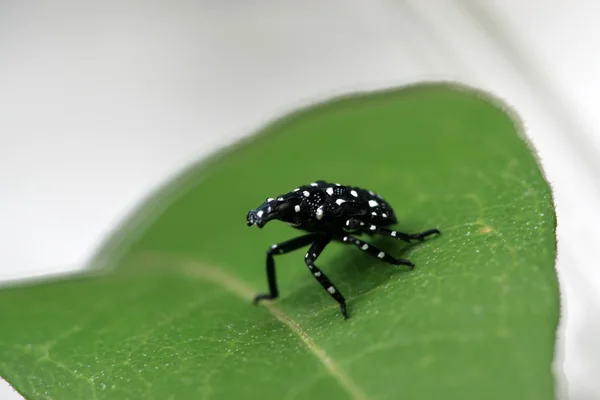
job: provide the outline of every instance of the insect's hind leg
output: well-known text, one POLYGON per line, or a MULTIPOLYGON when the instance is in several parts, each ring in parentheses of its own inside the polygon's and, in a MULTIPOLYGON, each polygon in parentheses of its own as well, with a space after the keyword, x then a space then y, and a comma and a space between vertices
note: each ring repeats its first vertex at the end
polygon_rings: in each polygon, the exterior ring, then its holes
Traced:
POLYGON ((264 299, 271 300, 278 298, 278 292, 275 268, 274 255, 279 254, 284 254, 296 250, 309 244, 315 241, 318 235, 312 234, 307 235, 303 235, 281 243, 272 245, 267 251, 266 268, 266 272, 269 289, 269 293, 264 293, 256 295, 254 299, 255 304, 264 299))
POLYGON ((339 303, 341 312, 345 319, 349 317, 347 312, 345 299, 339 291, 324 273, 315 265, 315 261, 332 238, 330 237, 323 237, 316 240, 311 246, 305 257, 305 262, 308 268, 315 278, 320 284, 330 295, 333 298, 339 303))
POLYGON ((388 229, 386 228, 375 226, 375 232, 381 234, 399 239, 409 243, 411 243, 411 240, 414 240, 422 242, 429 236, 436 234, 442 234, 438 229, 431 229, 418 233, 414 233, 410 234, 388 229))
POLYGON ((404 265, 408 266, 413 270, 415 266, 411 261, 404 259, 400 258, 396 258, 390 255, 378 248, 362 240, 352 236, 344 236, 336 239, 348 244, 352 244, 356 246, 365 252, 369 255, 377 258, 394 265, 404 265))
POLYGON ((436 234, 442 234, 438 229, 431 229, 418 233, 413 233, 413 234, 401 232, 382 227, 372 224, 365 223, 361 221, 355 219, 347 220, 346 226, 355 228, 366 233, 375 233, 384 235, 405 241, 406 242, 411 243, 411 240, 423 241, 429 236, 436 234))

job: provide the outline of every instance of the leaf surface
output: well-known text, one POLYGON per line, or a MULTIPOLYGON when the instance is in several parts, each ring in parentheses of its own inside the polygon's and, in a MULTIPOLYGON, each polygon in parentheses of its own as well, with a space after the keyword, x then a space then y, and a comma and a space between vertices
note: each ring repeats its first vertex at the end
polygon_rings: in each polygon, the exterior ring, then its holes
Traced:
POLYGON ((555 395, 551 369, 559 307, 557 277, 555 271, 555 218, 550 189, 529 147, 520 135, 511 113, 481 93, 448 84, 428 84, 334 100, 294 114, 267 126, 260 134, 187 171, 157 193, 110 239, 93 264, 110 266, 67 279, 0 290, 0 374, 29 399, 224 399, 247 398, 274 399, 484 399, 549 399, 555 395), (331 243, 316 262, 347 298, 351 318, 343 321, 337 305, 306 270, 303 250, 275 257, 281 299, 257 306, 251 304, 252 295, 266 290, 265 253, 269 246, 300 234, 290 227, 274 221, 261 230, 246 227, 245 214, 266 199, 320 179, 364 187, 376 191, 394 206, 402 232, 417 232, 437 226, 443 234, 411 247, 388 238, 370 239, 373 244, 417 264, 414 270, 388 265, 346 245, 331 243))

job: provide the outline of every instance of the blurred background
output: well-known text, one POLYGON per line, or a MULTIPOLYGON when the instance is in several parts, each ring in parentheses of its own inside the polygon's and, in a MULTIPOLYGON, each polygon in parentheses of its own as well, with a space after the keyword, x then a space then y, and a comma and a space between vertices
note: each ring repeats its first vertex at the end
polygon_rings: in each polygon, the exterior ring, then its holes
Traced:
MULTIPOLYGON (((558 220, 558 268, 562 295, 562 318, 555 366, 563 399, 600 399, 600 276, 598 239, 600 235, 600 114, 594 104, 600 104, 600 2, 584 1, 408 1, 374 0, 362 2, 339 1, 158 1, 0 1, 0 284, 20 279, 68 273, 81 269, 102 241, 145 195, 189 164, 253 132, 273 118, 298 107, 344 93, 390 87, 425 80, 453 80, 491 91, 518 111, 554 191, 558 220)), ((21 398, 0 378, 0 398, 10 400, 21 398)))

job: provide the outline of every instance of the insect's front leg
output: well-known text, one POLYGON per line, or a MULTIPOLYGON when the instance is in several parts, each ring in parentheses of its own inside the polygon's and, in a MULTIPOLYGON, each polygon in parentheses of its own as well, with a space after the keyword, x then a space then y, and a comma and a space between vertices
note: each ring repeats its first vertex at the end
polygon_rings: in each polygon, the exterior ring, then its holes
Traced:
POLYGON ((341 312, 345 319, 349 317, 347 312, 345 299, 339 291, 324 273, 315 265, 315 261, 332 238, 330 237, 321 237, 312 244, 305 257, 305 261, 308 268, 318 282, 329 294, 333 298, 339 303, 341 312))
POLYGON ((272 245, 267 251, 266 262, 266 272, 269 289, 269 293, 264 293, 256 295, 254 299, 255 304, 261 300, 266 299, 272 300, 278 298, 278 292, 275 268, 274 255, 279 254, 284 254, 296 250, 309 244, 315 241, 317 235, 313 234, 308 234, 277 244, 272 245))

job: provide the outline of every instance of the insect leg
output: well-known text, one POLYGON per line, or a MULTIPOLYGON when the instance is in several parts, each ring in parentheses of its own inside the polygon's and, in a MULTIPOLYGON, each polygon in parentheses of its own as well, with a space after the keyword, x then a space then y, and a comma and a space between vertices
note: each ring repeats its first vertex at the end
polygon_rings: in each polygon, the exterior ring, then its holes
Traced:
POLYGON ((254 299, 255 304, 259 301, 265 299, 274 299, 278 297, 278 292, 275 268, 274 255, 287 253, 298 249, 315 241, 318 235, 312 234, 303 235, 281 243, 272 245, 267 251, 266 268, 266 272, 269 289, 269 293, 264 293, 256 295, 254 299))
POLYGON ((416 233, 412 234, 400 232, 377 226, 373 224, 366 223, 356 220, 351 219, 347 221, 346 226, 358 229, 365 232, 370 231, 368 232, 376 233, 384 235, 405 241, 409 243, 413 240, 424 241, 426 237, 430 236, 434 234, 440 234, 440 231, 437 229, 430 229, 420 233, 416 233))
POLYGON ((409 266, 412 270, 416 266, 411 262, 409 260, 398 258, 393 257, 376 247, 364 241, 359 239, 352 236, 344 236, 339 239, 343 242, 348 244, 352 244, 364 251, 371 256, 376 257, 384 261, 394 265, 404 265, 409 266))
POLYGON ((308 268, 319 283, 330 295, 333 298, 339 303, 341 312, 345 319, 349 317, 347 312, 345 299, 336 287, 332 283, 326 275, 315 265, 315 261, 329 242, 331 241, 331 237, 323 237, 316 240, 311 246, 305 257, 305 261, 308 268))

